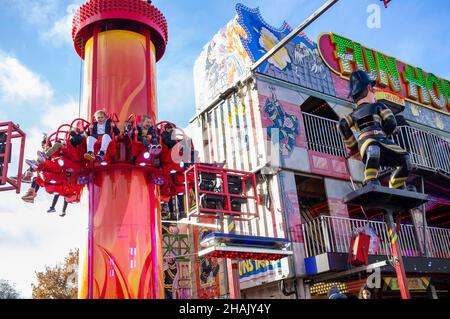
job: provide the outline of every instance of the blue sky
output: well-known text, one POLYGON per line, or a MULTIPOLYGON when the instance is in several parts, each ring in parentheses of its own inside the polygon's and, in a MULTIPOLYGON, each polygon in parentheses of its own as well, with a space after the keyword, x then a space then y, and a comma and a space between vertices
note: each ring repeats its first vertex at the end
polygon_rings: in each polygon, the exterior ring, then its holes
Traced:
MULTIPOLYGON (((29 135, 26 152, 30 157, 37 147, 40 132, 53 130, 60 123, 54 119, 66 120, 78 114, 79 79, 80 61, 73 48, 70 37, 71 12, 84 0, 0 0, 0 121, 11 120, 20 123, 29 135)), ((268 23, 279 27, 285 19, 294 28, 326 0, 251 0, 241 1, 219 0, 209 1, 205 0, 181 1, 153 0, 154 4, 166 15, 169 26, 169 44, 165 57, 158 63, 158 95, 160 120, 167 119, 183 127, 194 114, 195 108, 192 70, 194 62, 204 46, 222 26, 235 16, 235 3, 240 2, 250 7, 259 7, 263 16, 268 23)), ((388 9, 381 8, 381 29, 369 29, 366 24, 368 4, 382 4, 377 0, 342 0, 304 32, 315 41, 321 32, 332 31, 410 63, 450 80, 450 25, 447 21, 450 13, 450 0, 425 1, 421 0, 392 0, 388 9)), ((0 277, 14 281, 25 297, 31 295, 30 283, 33 279, 33 271, 63 260, 68 250, 82 243, 85 218, 84 209, 78 206, 70 208, 72 213, 63 219, 45 214, 50 198, 40 193, 38 202, 33 206, 23 204, 17 195, 0 193, 0 277)))

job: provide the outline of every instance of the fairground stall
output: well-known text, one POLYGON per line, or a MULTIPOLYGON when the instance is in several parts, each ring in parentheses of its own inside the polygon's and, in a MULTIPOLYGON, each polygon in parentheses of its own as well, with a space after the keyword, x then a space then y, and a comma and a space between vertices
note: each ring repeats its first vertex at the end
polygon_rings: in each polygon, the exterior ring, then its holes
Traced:
MULTIPOLYGON (((399 286, 391 263, 392 257, 386 225, 381 212, 370 212, 344 203, 344 196, 362 184, 364 167, 359 157, 348 157, 345 145, 337 130, 337 120, 351 112, 353 107, 348 95, 348 77, 354 69, 364 69, 376 82, 376 97, 390 107, 397 116, 399 128, 394 140, 409 151, 414 168, 410 181, 421 192, 428 194, 430 201, 397 220, 399 235, 398 242, 403 259, 408 284, 412 297, 434 298, 448 296, 450 255, 450 82, 417 66, 364 45, 364 39, 353 39, 331 32, 324 32, 316 39, 310 39, 302 32, 253 72, 249 72, 250 67, 293 30, 288 24, 275 28, 265 21, 258 10, 237 4, 235 17, 207 43, 196 62, 194 69, 197 109, 189 128, 195 144, 204 146, 199 150, 202 162, 223 164, 226 168, 254 172, 262 195, 258 218, 247 221, 237 221, 237 232, 248 234, 289 238, 294 256, 279 261, 262 263, 241 259, 239 266, 242 295, 247 298, 325 298, 329 287, 336 285, 349 295, 357 296, 361 288, 374 278, 379 279, 371 292, 379 298, 400 298, 399 286), (347 260, 352 239, 358 232, 370 236, 368 260, 362 267, 353 267, 347 260)), ((197 294, 221 281, 217 280, 197 286, 197 294)), ((220 296, 220 289, 211 289, 209 297, 220 296)))

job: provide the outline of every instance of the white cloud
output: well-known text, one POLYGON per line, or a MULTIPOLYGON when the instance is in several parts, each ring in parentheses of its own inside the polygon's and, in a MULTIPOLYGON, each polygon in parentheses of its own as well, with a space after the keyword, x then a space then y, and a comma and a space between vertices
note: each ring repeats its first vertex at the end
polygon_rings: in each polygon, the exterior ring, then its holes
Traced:
POLYGON ((16 58, 1 51, 0 52, 0 101, 12 102, 12 101, 16 103, 31 102, 38 104, 48 103, 48 101, 53 97, 53 92, 49 84, 42 80, 39 75, 35 74, 24 65, 16 58))
MULTIPOLYGON (((43 190, 39 191, 34 204, 25 203, 20 199, 27 190, 30 184, 22 184, 22 191, 20 195, 13 192, 0 192, 0 261, 0 278, 16 283, 18 289, 24 298, 31 298, 31 283, 36 281, 35 272, 43 270, 46 265, 53 265, 63 262, 70 249, 82 248, 86 238, 86 216, 87 208, 86 204, 69 205, 66 217, 62 218, 55 214, 46 214, 53 197, 43 190)), ((44 128, 35 127, 28 130, 25 153, 25 158, 34 158, 39 147, 44 128)), ((57 212, 62 208, 62 198, 56 206, 57 212)))
MULTIPOLYGON (((14 203, 13 213, 4 209, 4 204, 0 204, 0 260, 2 261, 0 269, 0 277, 15 283, 22 296, 27 298, 31 298, 31 283, 36 281, 35 272, 43 270, 46 265, 53 265, 63 262, 70 249, 81 247, 85 239, 85 235, 83 231, 86 227, 85 208, 80 205, 69 205, 66 217, 62 218, 55 214, 46 214, 52 198, 43 191, 38 194, 35 204, 28 204, 20 200, 20 195, 13 193, 0 193, 0 201, 14 203), (73 231, 75 229, 80 231, 73 231)), ((56 207, 58 212, 62 206, 62 199, 56 207)))
POLYGON ((57 47, 66 44, 72 44, 71 34, 72 20, 74 14, 81 4, 87 1, 83 0, 73 0, 67 5, 67 0, 6 0, 8 4, 18 11, 19 15, 26 24, 30 25, 36 30, 39 35, 40 39, 46 43, 57 47), (60 9, 65 7, 65 12, 60 9))
POLYGON ((78 118, 79 103, 72 98, 71 97, 68 101, 60 105, 53 106, 49 107, 43 115, 42 120, 41 119, 43 125, 52 132, 56 131, 60 125, 65 124, 69 124, 76 118, 78 118))
MULTIPOLYGON (((16 283, 17 287, 24 297, 31 297, 31 283, 35 281, 35 272, 43 270, 45 266, 63 262, 69 250, 78 247, 84 243, 86 224, 86 207, 81 205, 69 205, 68 214, 65 218, 61 218, 56 214, 47 214, 52 197, 43 190, 39 191, 35 204, 27 204, 20 199, 30 185, 23 184, 22 194, 18 195, 14 192, 0 192, 0 277, 16 283)), ((20 114, 22 127, 27 132, 27 138, 25 150, 25 158, 32 159, 36 157, 36 152, 40 147, 42 133, 52 133, 60 124, 70 122, 73 118, 78 116, 78 102, 69 97, 65 102, 59 103, 55 101, 52 87, 15 57, 0 51, 0 102, 8 102, 7 106, 36 105, 39 115, 33 119, 27 118, 27 113, 20 114)), ((15 175, 17 171, 17 152, 13 151, 13 159, 9 176, 15 175)), ((0 119, 5 119, 18 108, 2 109, 0 119)), ((57 211, 62 208, 62 198, 57 206, 57 211)), ((14 144, 12 149, 17 151, 18 145, 14 144)))
MULTIPOLYGON (((31 283, 36 281, 35 272, 43 270, 46 265, 53 265, 63 262, 70 249, 81 248, 85 241, 86 217, 87 206, 83 204, 69 205, 66 217, 61 218, 56 214, 46 214, 53 196, 46 194, 45 190, 40 190, 34 204, 29 204, 22 201, 21 197, 26 192, 29 185, 23 184, 22 193, 19 195, 14 192, 0 192, 0 261, 0 277, 11 281, 17 284, 17 288, 21 293, 23 297, 31 298, 31 283)), ((39 147, 42 134, 41 128, 33 128, 27 131, 26 158, 34 158, 39 147)), ((62 198, 56 206, 57 212, 62 208, 62 198)))
POLYGON ((79 7, 83 1, 76 1, 67 6, 66 11, 66 15, 58 19, 54 22, 52 27, 48 30, 43 31, 41 34, 42 39, 47 42, 55 46, 59 46, 72 43, 72 39, 71 35, 72 31, 72 22, 74 14, 79 7))
POLYGON ((55 18, 57 12, 59 0, 6 0, 8 5, 16 9, 22 19, 27 23, 31 25, 38 26, 45 26, 48 22, 55 18))

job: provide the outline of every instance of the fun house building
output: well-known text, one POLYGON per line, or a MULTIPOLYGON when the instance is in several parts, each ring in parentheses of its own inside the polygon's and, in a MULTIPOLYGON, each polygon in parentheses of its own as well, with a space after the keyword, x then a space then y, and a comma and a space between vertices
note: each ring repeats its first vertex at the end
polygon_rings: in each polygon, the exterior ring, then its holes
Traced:
MULTIPOLYGON (((348 158, 344 142, 337 131, 337 120, 352 111, 353 106, 348 97, 348 77, 355 68, 366 70, 377 83, 377 97, 396 112, 402 111, 403 120, 399 120, 400 129, 394 139, 410 152, 414 168, 410 181, 420 191, 431 195, 429 203, 401 217, 399 244, 404 261, 409 288, 413 298, 449 298, 450 258, 450 109, 450 81, 363 45, 363 39, 352 39, 330 32, 323 33, 314 40, 301 33, 252 73, 247 72, 252 64, 293 30, 288 24, 276 29, 264 21, 259 11, 237 4, 235 18, 222 28, 204 48, 195 64, 194 71, 197 110, 188 129, 200 154, 200 161, 208 163, 224 163, 226 168, 256 172, 261 199, 257 218, 244 222, 236 222, 237 233, 249 235, 288 238, 294 255, 275 262, 239 261, 240 284, 243 298, 325 298, 329 286, 336 285, 345 293, 356 296, 368 281, 374 285, 373 294, 380 298, 399 298, 400 294, 394 270, 391 266, 382 267, 379 271, 352 272, 347 260, 352 235, 359 230, 371 236, 369 264, 392 259, 383 213, 366 213, 361 208, 347 206, 342 198, 356 187, 360 187, 363 177, 363 164, 357 156, 348 158)), ((226 262, 197 260, 192 268, 193 275, 192 296, 200 298, 227 298, 226 262)), ((198 252, 198 237, 193 239, 193 253, 198 252)))

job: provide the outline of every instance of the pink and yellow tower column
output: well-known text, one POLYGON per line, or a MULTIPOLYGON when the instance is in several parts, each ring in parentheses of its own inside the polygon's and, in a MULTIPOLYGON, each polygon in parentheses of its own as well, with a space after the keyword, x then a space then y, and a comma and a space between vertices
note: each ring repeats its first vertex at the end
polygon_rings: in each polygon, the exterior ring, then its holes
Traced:
MULTIPOLYGON (((94 173, 89 184, 89 235, 85 261, 79 269, 82 273, 79 285, 79 298, 97 299, 102 298, 114 299, 121 298, 155 299, 164 297, 162 265, 161 230, 160 212, 158 190, 150 176, 124 160, 128 156, 122 156, 112 161, 108 169, 94 173)), ((155 123, 157 117, 155 64, 163 56, 167 43, 168 35, 166 19, 158 9, 142 0, 90 0, 78 9, 74 17, 72 34, 76 51, 85 62, 85 72, 84 91, 88 120, 91 120, 95 111, 102 109, 110 114, 116 113, 122 124, 130 114, 149 114, 155 123)))

